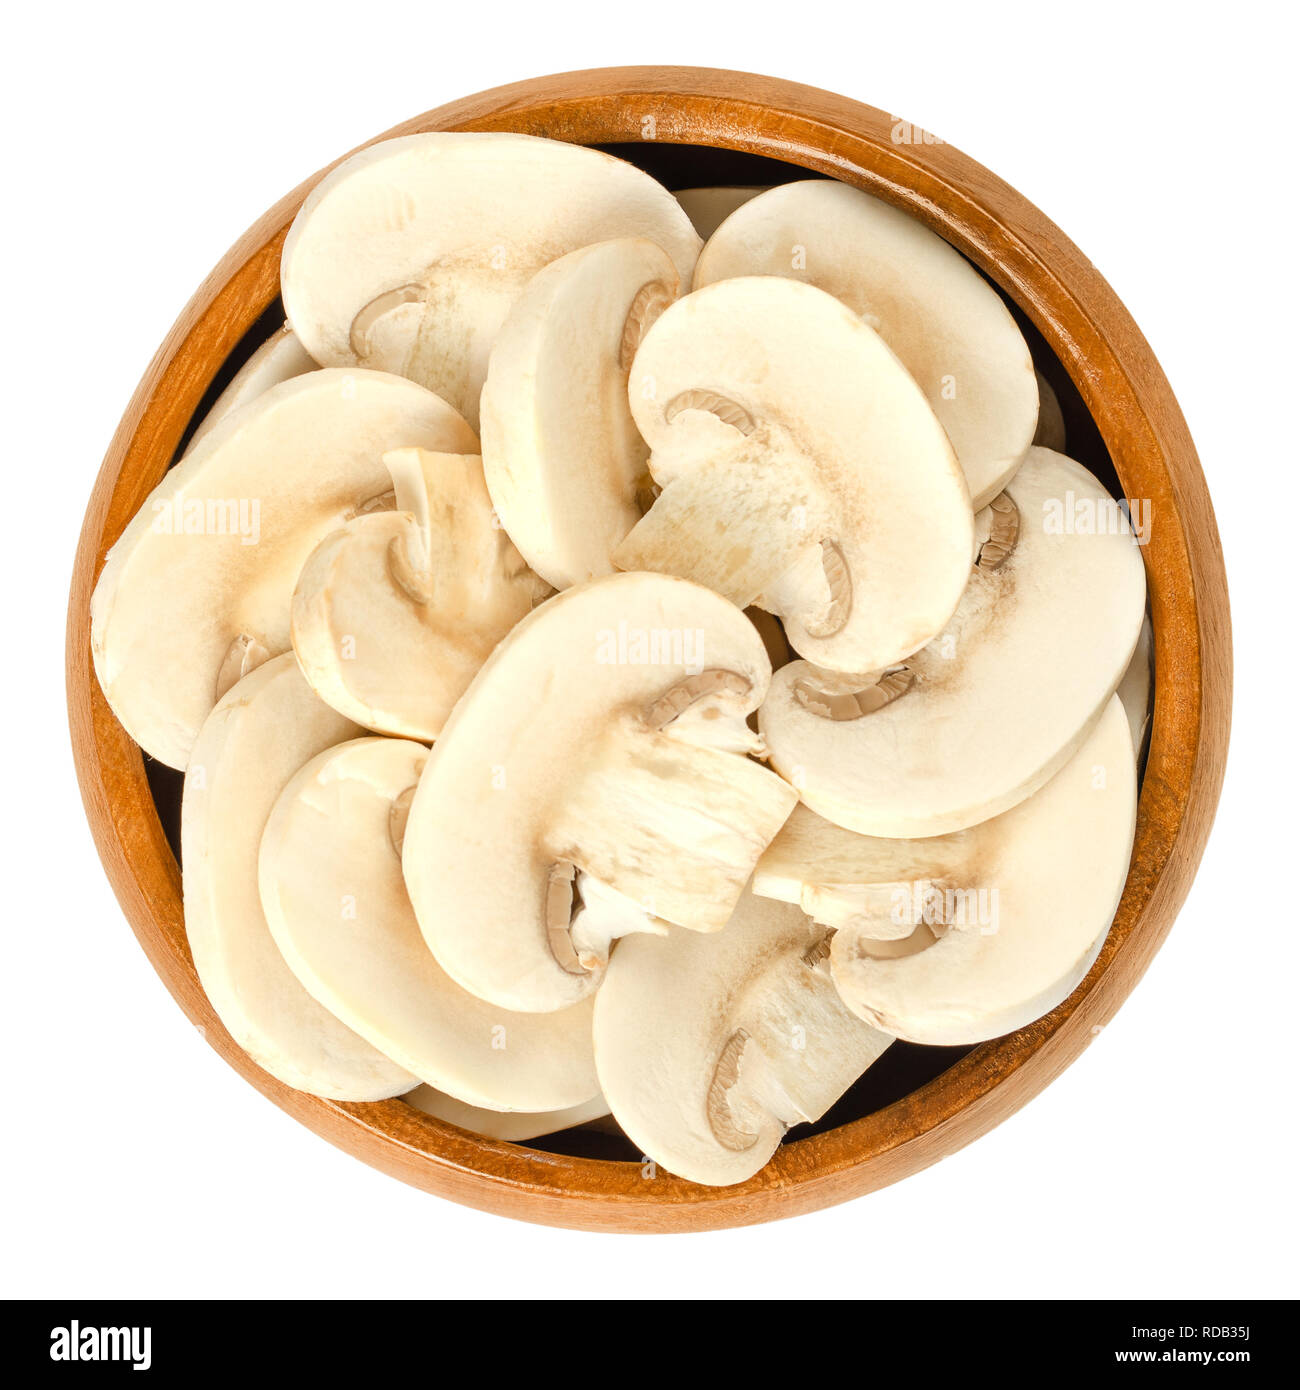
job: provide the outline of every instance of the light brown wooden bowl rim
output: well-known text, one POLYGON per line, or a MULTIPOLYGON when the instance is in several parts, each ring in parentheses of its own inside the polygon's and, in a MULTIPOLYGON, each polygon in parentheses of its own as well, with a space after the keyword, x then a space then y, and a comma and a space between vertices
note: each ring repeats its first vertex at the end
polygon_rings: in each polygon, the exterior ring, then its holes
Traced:
POLYGON ((258 219, 202 284, 151 362, 113 438, 90 500, 75 563, 66 639, 71 734, 83 799, 100 856, 127 918, 167 988, 220 1054, 262 1093, 327 1140, 405 1182, 471 1206, 536 1222, 588 1229, 665 1232, 733 1226, 796 1215, 864 1194, 922 1169, 981 1135, 1022 1106, 1080 1054, 1136 984, 1167 934, 1191 883, 1211 825, 1223 776, 1231 705, 1231 640, 1226 582, 1213 510, 1191 438, 1170 386, 1139 330, 1101 275, 1059 230, 1023 197, 948 144, 896 142, 894 117, 843 97, 773 78, 696 68, 630 67, 554 75, 501 87, 433 110, 386 134, 434 130, 512 130, 590 144, 654 141, 720 147, 779 158, 862 187, 905 209, 954 243, 1019 303, 1070 374, 1110 451, 1126 496, 1152 500, 1153 536, 1145 550, 1155 635, 1156 697, 1132 868, 1114 925, 1093 970, 1067 1002, 1029 1028, 979 1047, 939 1077, 878 1113, 783 1147, 761 1174, 736 1187, 709 1189, 633 1165, 567 1157, 479 1138, 393 1102, 337 1104, 293 1091, 258 1069, 226 1034, 198 984, 183 929, 180 874, 160 824, 138 750, 109 711, 93 674, 89 642, 89 598, 106 552, 164 472, 213 375, 278 292, 279 253, 287 228, 318 173, 258 219))

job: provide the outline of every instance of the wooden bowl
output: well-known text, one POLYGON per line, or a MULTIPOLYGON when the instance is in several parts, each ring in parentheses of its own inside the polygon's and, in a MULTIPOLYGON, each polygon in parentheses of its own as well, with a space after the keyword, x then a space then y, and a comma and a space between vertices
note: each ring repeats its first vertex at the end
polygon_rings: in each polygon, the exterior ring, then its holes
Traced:
POLYGON ((469 1205, 536 1222, 603 1230, 674 1231, 754 1223, 802 1213, 867 1193, 925 1167, 984 1133, 1028 1101, 1082 1051, 1135 985, 1163 940, 1190 884, 1210 828, 1222 780, 1230 717, 1231 666, 1229 608, 1216 524, 1201 469, 1179 407, 1151 350, 1107 283, 1062 233, 1020 195, 968 158, 873 108, 808 87, 745 74, 688 68, 622 68, 563 74, 507 86, 436 109, 390 132, 501 129, 614 148, 675 188, 704 183, 769 183, 813 173, 840 178, 905 209, 958 247, 1011 302, 1065 409, 1071 450, 1129 498, 1150 499, 1154 533, 1144 550, 1155 636, 1155 704, 1131 870, 1113 928, 1088 978, 1062 1006, 1027 1029, 969 1050, 895 1046, 808 1136, 785 1143, 762 1173, 734 1188, 706 1188, 645 1168, 616 1139, 578 1132, 520 1146, 480 1138, 418 1113, 400 1101, 342 1105, 293 1091, 260 1070, 229 1038, 201 990, 187 945, 175 851, 179 775, 146 761, 110 712, 92 672, 89 599, 106 552, 177 455, 190 427, 242 360, 280 319, 278 265, 286 229, 319 174, 279 202, 243 236, 201 286, 158 351, 113 438, 87 510, 71 590, 66 656, 71 732, 85 807, 105 869, 140 943, 174 997, 215 1048, 261 1092, 327 1140, 405 1182, 469 1205))

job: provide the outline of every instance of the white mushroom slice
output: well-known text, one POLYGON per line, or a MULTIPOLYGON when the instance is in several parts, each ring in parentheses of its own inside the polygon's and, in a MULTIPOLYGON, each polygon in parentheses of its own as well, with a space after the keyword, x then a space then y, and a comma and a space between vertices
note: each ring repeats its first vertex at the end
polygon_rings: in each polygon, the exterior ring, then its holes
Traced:
POLYGON ((316 369, 318 364, 312 359, 286 324, 262 344, 238 371, 204 417, 191 439, 187 452, 191 451, 218 423, 239 408, 260 396, 273 386, 316 369))
POLYGON ((184 768, 195 736, 233 670, 246 669, 251 654, 288 652, 290 645, 290 600, 299 571, 319 541, 392 486, 381 456, 389 449, 407 445, 460 453, 478 448, 471 430, 443 400, 410 382, 378 372, 316 371, 276 386, 223 422, 163 478, 109 553, 92 598, 92 649, 99 682, 118 719, 145 751, 170 766, 184 768))
POLYGON ((403 1098, 407 1104, 422 1112, 476 1134, 501 1141, 519 1143, 604 1119, 609 1113, 609 1106, 601 1094, 580 1105, 544 1112, 505 1112, 469 1105, 428 1086, 420 1086, 403 1098))
POLYGON ((1045 377, 1036 371, 1035 376, 1039 397, 1038 419, 1032 444, 1064 453, 1066 445, 1066 433, 1063 413, 1055 392, 1045 377))
POLYGON ((307 993, 284 961, 267 925, 258 892, 258 853, 264 827, 282 788, 318 753, 361 731, 314 695, 289 653, 265 663, 238 683, 208 716, 196 741, 184 785, 181 840, 185 926, 197 973, 211 1004, 236 1043, 262 1068, 289 1086, 333 1099, 359 1101, 390 1097, 412 1089, 417 1079, 343 1024, 307 993))
POLYGON ((581 146, 515 134, 438 132, 399 137, 371 146, 335 167, 310 193, 289 231, 282 256, 282 295, 290 323, 312 356, 325 365, 362 364, 406 375, 440 393, 475 423, 490 347, 515 298, 540 267, 582 246, 619 237, 643 236, 663 247, 688 285, 700 242, 681 207, 660 184, 629 163, 581 146))
POLYGON ((819 1119, 894 1040, 855 1018, 840 1001, 829 974, 825 929, 815 925, 799 910, 744 894, 725 930, 709 936, 676 932, 665 939, 633 938, 619 944, 596 1002, 594 1031, 597 1065, 604 1094, 618 1123, 642 1152, 676 1175, 713 1186, 742 1182, 764 1166, 790 1126, 819 1119))
POLYGON ((611 553, 645 510, 639 500, 647 476, 647 450, 628 410, 627 381, 632 359, 646 331, 677 295, 678 274, 668 254, 645 239, 625 238, 584 247, 548 265, 535 276, 512 308, 493 346, 481 403, 483 459, 488 488, 503 525, 532 568, 558 590, 612 572, 611 553))
MULTIPOLYGON (((847 1006, 871 1025, 918 1044, 963 1045, 996 1037, 1035 1021, 1067 997, 1091 968, 1111 923, 1128 871, 1136 816, 1136 777, 1126 716, 1119 698, 1113 696, 1085 742, 1060 771, 1033 796, 994 819, 956 833, 923 839, 894 840, 855 835, 799 807, 764 855, 754 876, 755 893, 797 903, 835 929, 829 954, 835 982, 847 1006)), ((605 1075, 599 1047, 603 991, 596 1008, 597 1061, 606 1094, 617 1115, 620 1099, 605 1075)))
POLYGON ((592 1053, 590 1000, 553 1015, 516 1014, 488 1004, 464 991, 440 968, 424 943, 407 895, 400 864, 401 812, 423 769, 428 751, 421 743, 369 737, 331 748, 310 762, 288 783, 271 813, 261 841, 259 880, 265 918, 286 962, 308 993, 351 1029, 420 1080, 468 1104, 495 1109, 542 1111, 584 1104, 599 1093, 592 1053))
POLYGON ((723 927, 760 853, 790 812, 797 796, 782 780, 745 755, 762 747, 744 722, 766 691, 771 671, 759 634, 742 613, 708 590, 659 574, 615 575, 564 591, 523 620, 495 650, 453 712, 427 763, 411 808, 402 857, 406 880, 421 929, 439 962, 464 988, 504 1008, 542 1012, 567 1007, 596 988, 611 941, 632 931, 663 932, 669 923, 704 932, 723 927))
POLYGON ((706 240, 739 207, 765 190, 764 186, 737 186, 702 187, 678 190, 673 194, 690 219, 697 233, 706 240))
POLYGON ((1123 512, 1081 464, 1034 447, 1006 493, 979 517, 980 551, 966 592, 946 632, 901 665, 863 677, 826 673, 802 661, 781 668, 759 715, 772 766, 799 788, 802 801, 827 819, 863 834, 905 837, 936 835, 971 825, 1004 811, 1043 785, 1077 749, 1120 682, 1137 641, 1145 604, 1144 566, 1123 512))
POLYGON ((1138 640, 1128 667, 1117 691, 1128 717, 1136 759, 1140 760, 1149 730, 1153 663, 1153 634, 1149 615, 1143 621, 1138 640))
POLYGON ((430 742, 440 731, 449 711, 497 642, 551 590, 526 565, 495 517, 478 456, 402 449, 383 456, 393 478, 397 510, 358 515, 321 542, 302 566, 292 600, 292 641, 303 673, 322 698, 366 728, 430 742))
POLYGON ((829 295, 807 285, 770 276, 726 280, 678 300, 653 325, 635 359, 629 386, 633 415, 653 451, 649 467, 664 491, 613 555, 619 567, 676 573, 714 588, 740 607, 757 602, 782 618, 792 647, 826 668, 870 670, 902 659, 930 640, 950 617, 968 578, 974 531, 966 486, 944 432, 921 392, 883 340, 829 295))
POLYGON ((767 275, 797 279, 831 293, 878 331, 916 380, 948 434, 967 479, 974 507, 980 508, 1001 491, 1014 474, 1033 438, 1038 404, 1032 360, 1022 334, 1002 299, 959 252, 913 217, 853 187, 830 179, 780 185, 744 204, 723 223, 700 254, 694 281, 695 289, 738 276, 767 275))

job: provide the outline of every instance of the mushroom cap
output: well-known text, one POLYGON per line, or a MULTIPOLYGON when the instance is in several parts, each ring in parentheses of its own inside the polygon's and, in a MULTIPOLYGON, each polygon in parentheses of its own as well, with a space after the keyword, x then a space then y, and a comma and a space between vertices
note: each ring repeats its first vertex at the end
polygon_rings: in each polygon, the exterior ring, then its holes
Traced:
POLYGON ((952 442, 977 509, 987 504, 1013 476, 1034 436, 1038 398, 1031 356, 1022 334, 1002 299, 958 251, 912 216, 860 190, 834 180, 812 180, 780 185, 746 202, 715 231, 698 258, 694 288, 739 276, 770 275, 797 279, 829 292, 877 329, 921 387, 952 442))
POLYGON ((818 1119, 894 1040, 853 1017, 838 998, 823 957, 826 933, 796 908, 745 893, 726 928, 717 934, 673 933, 666 937, 635 936, 618 943, 596 1001, 594 1031, 597 1066, 604 1094, 618 1123, 644 1154, 677 1175, 712 1186, 744 1182, 768 1161, 791 1124, 818 1119))
POLYGON ((392 738, 361 738, 324 751, 293 777, 277 800, 262 836, 259 865, 260 893, 266 920, 286 962, 307 991, 340 1020, 415 1077, 472 1106, 541 1112, 584 1103, 599 1095, 592 1054, 590 1001, 553 1014, 512 1014, 466 993, 441 970, 422 939, 404 884, 394 817, 405 793, 413 792, 429 751, 421 744, 392 738))
POLYGON ((1149 614, 1143 621, 1138 640, 1131 659, 1117 690, 1128 717, 1135 755, 1139 762, 1145 744, 1150 722, 1153 659, 1153 633, 1149 614))
POLYGON ((170 766, 184 768, 199 727, 217 700, 222 669, 240 638, 253 638, 265 654, 289 651, 291 597, 300 569, 317 544, 367 502, 392 488, 382 457, 386 450, 409 444, 449 452, 474 452, 478 443, 462 418, 437 396, 402 378, 360 370, 311 372, 274 387, 215 427, 196 448, 165 475, 109 553, 92 598, 92 650, 99 682, 118 719, 145 751, 170 766))
POLYGON ((792 647, 824 667, 852 670, 874 669, 905 657, 930 640, 950 617, 967 582, 974 528, 966 485, 943 429, 918 387, 882 338, 829 294, 798 282, 769 276, 719 281, 676 302, 651 327, 634 360, 629 386, 632 414, 652 450, 649 468, 665 490, 614 555, 621 568, 669 570, 711 585, 743 607, 755 601, 781 615, 792 647), (822 542, 836 548, 849 587, 837 595, 822 542), (816 572, 803 572, 810 555, 816 572))
POLYGON ((678 273, 667 253, 648 240, 628 237, 585 246, 549 264, 535 275, 509 313, 493 345, 481 402, 483 461, 488 488, 503 525, 531 567, 558 590, 614 571, 610 554, 641 516, 636 494, 646 471, 647 450, 629 412, 626 385, 632 357, 649 324, 678 295, 678 273))
POLYGON ((337 166, 311 191, 290 228, 282 256, 282 295, 289 321, 312 357, 326 365, 366 364, 394 369, 436 390, 475 422, 490 346, 514 299, 537 269, 580 246, 621 236, 648 236, 672 256, 683 284, 689 282, 701 241, 668 190, 633 165, 597 150, 520 134, 434 132, 399 137, 370 146, 337 166))
POLYGON ((397 510, 379 510, 352 518, 317 545, 299 573, 292 601, 292 641, 301 669, 320 697, 367 729, 427 741, 436 738, 452 707, 494 646, 550 590, 527 567, 494 515, 478 456, 403 449, 384 455, 394 478, 397 510))
POLYGON ((1057 396, 1051 385, 1041 372, 1036 371, 1035 375, 1039 398, 1038 418, 1033 440, 1033 445, 1044 447, 1059 453, 1066 452, 1066 431, 1063 413, 1057 396))
MULTIPOLYGON (((1127 877, 1135 825, 1137 791, 1131 739, 1122 703, 1113 696, 1082 746, 1045 786, 1010 810, 967 830, 919 840, 888 840, 856 835, 799 808, 773 843, 755 874, 756 892, 813 903, 838 889, 840 925, 831 942, 830 959, 836 986, 847 1006, 868 1023, 914 1043, 947 1046, 983 1042, 1032 1023, 1064 1000, 1087 974, 1105 939, 1127 877), (916 927, 900 940, 894 925, 909 914, 916 927), (845 897, 858 899, 857 915, 842 910, 845 897)), ((618 1098, 602 1073, 602 1085, 617 1114, 618 1098)))
POLYGON ((259 845, 270 813, 286 783, 320 752, 362 731, 318 699, 301 676, 291 653, 271 659, 243 679, 213 708, 196 741, 184 784, 181 839, 185 927, 198 976, 211 1004, 236 1043, 262 1068, 289 1086, 333 1099, 359 1101, 390 1097, 412 1089, 417 1080, 355 1033, 307 993, 284 960, 267 925, 257 887, 259 845))
POLYGON ((705 186, 674 191, 674 196, 688 216, 697 233, 706 241, 737 208, 766 190, 764 186, 737 186, 705 186))
POLYGON ((415 1109, 475 1134, 506 1142, 518 1143, 590 1123, 608 1116, 609 1106, 600 1095, 580 1105, 542 1112, 505 1112, 466 1104, 423 1084, 402 1098, 415 1109))
POLYGON ((236 373, 196 428, 187 450, 191 451, 212 428, 230 414, 258 397, 275 385, 317 369, 317 365, 286 323, 262 344, 236 373))
POLYGON ((1035 447, 1006 491, 1018 512, 1018 536, 999 565, 976 564, 965 594, 946 631, 907 661, 902 694, 862 714, 833 697, 857 698, 876 678, 830 676, 801 661, 778 670, 758 719, 773 767, 799 787, 802 801, 827 819, 863 834, 910 837, 944 834, 998 814, 1039 788, 1064 764, 1089 731, 1120 682, 1137 640, 1145 605, 1145 574, 1138 545, 1116 505, 1087 469, 1063 456, 1035 447), (1110 530, 1094 534, 1054 520, 1074 511, 1106 522, 1110 530), (831 703, 841 703, 841 714, 827 716, 831 703))
POLYGON ((443 968, 466 989, 505 1008, 542 1012, 567 1007, 599 984, 599 970, 566 969, 553 951, 548 912, 552 867, 566 863, 628 898, 632 910, 654 897, 653 914, 677 922, 681 906, 699 917, 684 924, 709 930, 724 923, 762 848, 792 809, 795 793, 765 768, 708 740, 752 736, 742 722, 766 691, 771 669, 760 637, 744 614, 707 589, 660 574, 619 574, 568 589, 537 608, 494 651, 452 713, 428 760, 410 811, 402 859, 407 885, 424 937, 443 968), (709 700, 668 727, 652 728, 646 712, 684 683, 716 669, 734 674, 738 692, 709 700))

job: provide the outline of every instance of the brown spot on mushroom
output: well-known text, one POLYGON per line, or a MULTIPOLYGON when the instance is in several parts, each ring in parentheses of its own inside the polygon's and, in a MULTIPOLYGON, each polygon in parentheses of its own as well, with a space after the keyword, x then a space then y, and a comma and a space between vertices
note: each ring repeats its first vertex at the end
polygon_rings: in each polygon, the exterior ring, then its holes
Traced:
POLYGON ((852 580, 839 543, 824 538, 821 542, 823 571, 827 587, 828 598, 823 612, 813 617, 802 618, 802 625, 811 637, 828 638, 840 631, 848 621, 852 606, 852 580))
POLYGON ((401 857, 410 809, 418 785, 414 783, 392 800, 389 813, 388 825, 390 839, 397 856, 401 857))
POLYGON ((753 431, 756 423, 749 412, 730 398, 709 390, 691 389, 680 393, 668 402, 664 412, 665 420, 670 423, 682 412, 688 410, 699 410, 713 414, 721 420, 747 435, 753 431))
POLYGON ((423 606, 431 602, 432 592, 430 577, 412 565, 403 537, 399 535, 391 538, 387 550, 387 563, 390 576, 399 589, 414 603, 423 606))
POLYGON ((672 293, 662 281, 650 281, 639 289, 631 303, 623 329, 619 351, 619 366, 625 371, 629 371, 636 351, 648 330, 672 301, 672 293))
POLYGON ((710 696, 723 694, 744 698, 751 690, 750 682, 735 672, 720 668, 711 668, 689 677, 675 685, 647 706, 644 712, 645 723, 652 729, 661 729, 685 712, 691 705, 710 696))
POLYGON ((215 687, 215 699, 219 701, 238 681, 268 660, 271 654, 268 648, 257 638, 248 634, 239 634, 231 644, 218 670, 215 687))
POLYGON ((386 292, 378 296, 360 309, 354 317, 350 328, 349 343, 354 355, 360 360, 364 360, 369 350, 368 334, 370 330, 379 319, 404 304, 423 301, 427 295, 423 286, 410 284, 386 292))
POLYGON ((911 688, 914 682, 914 674, 905 666, 882 675, 876 683, 854 691, 830 691, 821 688, 809 679, 801 679, 795 682, 793 689, 797 701, 815 715, 838 722, 852 720, 871 714, 891 703, 911 688))
POLYGON ((576 869, 571 861, 559 861, 551 866, 547 878, 544 907, 548 944, 558 964, 569 974, 584 975, 589 973, 576 954, 570 933, 575 899, 574 885, 576 869))
POLYGON ((1007 492, 1002 492, 990 502, 991 521, 989 537, 981 546, 975 563, 982 570, 995 570, 1001 566, 1014 549, 1019 536, 1020 514, 1014 501, 1007 492))
POLYGON ((750 1041, 750 1034, 741 1027, 733 1032, 722 1049, 707 1093, 706 1110, 709 1123, 715 1137, 722 1146, 735 1152, 742 1152, 750 1148, 757 1140, 758 1135, 743 1130, 737 1125, 730 1102, 730 1092, 738 1083, 741 1062, 745 1048, 750 1041))
POLYGON ((801 958, 803 962, 809 969, 825 971, 831 952, 831 942, 835 931, 828 931, 803 954, 801 958))

